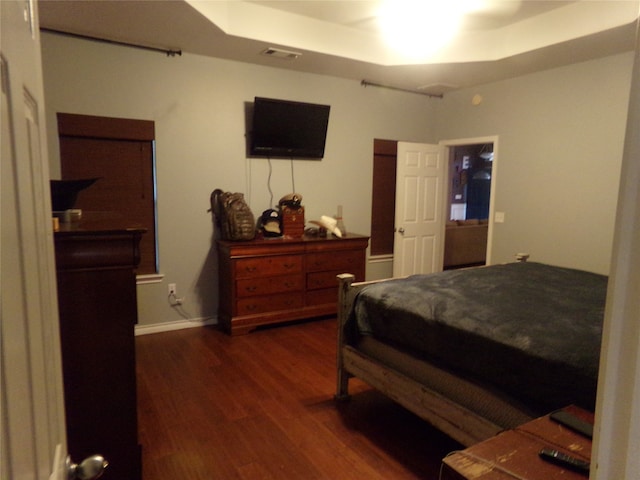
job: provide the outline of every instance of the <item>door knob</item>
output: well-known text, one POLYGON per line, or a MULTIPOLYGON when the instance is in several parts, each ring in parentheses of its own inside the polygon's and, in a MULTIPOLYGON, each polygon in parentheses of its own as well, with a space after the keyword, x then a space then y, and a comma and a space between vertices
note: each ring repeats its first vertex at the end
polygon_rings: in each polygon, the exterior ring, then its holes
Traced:
POLYGON ((401 227, 398 230, 399 233, 403 235, 405 233, 405 229, 401 227))
POLYGON ((93 455, 83 460, 79 465, 72 462, 71 457, 67 457, 66 461, 67 473, 67 480, 94 480, 99 478, 104 472, 108 465, 108 461, 100 455, 93 455))

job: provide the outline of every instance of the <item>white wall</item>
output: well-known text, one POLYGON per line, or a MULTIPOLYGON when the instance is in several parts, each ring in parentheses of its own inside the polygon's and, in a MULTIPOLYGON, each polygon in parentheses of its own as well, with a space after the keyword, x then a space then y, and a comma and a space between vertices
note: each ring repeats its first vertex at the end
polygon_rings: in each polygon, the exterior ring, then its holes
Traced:
MULTIPOLYGON (((154 120, 156 128, 157 153, 158 227, 160 270, 165 276, 163 283, 138 286, 140 325, 213 317, 217 309, 217 261, 212 242, 213 229, 211 215, 207 213, 210 192, 215 188, 244 192, 255 215, 270 207, 267 187, 268 163, 263 159, 246 159, 244 105, 258 95, 332 105, 325 157, 322 161, 294 161, 295 187, 303 196, 307 220, 334 213, 338 204, 343 204, 346 227, 352 232, 370 234, 370 220, 373 138, 387 138, 414 141, 432 141, 434 99, 380 89, 360 87, 359 82, 282 70, 186 54, 180 57, 167 57, 162 54, 43 33, 42 38, 44 79, 53 177, 59 178, 59 159, 55 113, 60 112, 154 120), (168 282, 177 283, 178 294, 187 298, 182 309, 170 308, 166 296, 168 282)), ((273 160, 272 187, 275 201, 292 190, 289 160, 273 160)))
POLYGON ((436 136, 439 140, 499 135, 499 143, 496 197, 496 211, 505 212, 505 223, 495 224, 492 262, 513 261, 516 252, 529 252, 532 260, 603 273, 609 272, 615 214, 628 104, 633 55, 629 53, 555 69, 448 94, 437 106, 436 136), (471 100, 477 93, 483 101, 475 107, 471 100))
MULTIPOLYGON (((55 112, 63 112, 153 120, 156 124, 160 269, 165 276, 163 283, 138 286, 140 325, 215 317, 217 306, 217 259, 212 243, 213 227, 208 209, 209 195, 214 188, 244 192, 255 214, 269 207, 267 160, 245 158, 244 104, 259 95, 332 105, 325 159, 321 161, 294 161, 295 189, 303 194, 307 220, 335 212, 336 205, 342 204, 348 230, 367 235, 370 231, 372 147, 374 137, 422 142, 499 135, 499 161, 496 209, 505 213, 506 223, 495 225, 493 262, 512 261, 515 252, 529 252, 534 260, 608 274, 633 54, 628 53, 450 93, 441 100, 375 88, 362 88, 357 81, 294 72, 185 54, 181 58, 43 33, 43 63, 53 176, 59 172, 55 112), (181 311, 168 306, 165 287, 168 282, 177 283, 179 295, 187 297, 181 311), (484 99, 477 107, 470 102, 476 93, 484 99)), ((289 160, 272 160, 274 201, 292 190, 289 160)), ((382 266, 369 269, 368 278, 379 277, 382 266)))

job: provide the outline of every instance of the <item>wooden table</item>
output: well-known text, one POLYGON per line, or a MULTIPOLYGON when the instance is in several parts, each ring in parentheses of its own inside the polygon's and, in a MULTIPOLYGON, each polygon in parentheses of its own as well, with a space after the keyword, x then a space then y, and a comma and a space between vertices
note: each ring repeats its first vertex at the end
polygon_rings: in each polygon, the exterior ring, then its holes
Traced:
MULTIPOLYGON (((454 452, 443 459, 441 480, 511 480, 515 479, 528 480, 584 480, 588 476, 550 463, 540 458, 538 452, 543 448, 551 448, 585 461, 590 461, 592 440, 567 428, 552 420, 546 415, 514 429, 503 432, 492 438, 460 451, 454 452)), ((565 408, 584 420, 593 423, 593 414, 574 406, 570 406, 565 408)))

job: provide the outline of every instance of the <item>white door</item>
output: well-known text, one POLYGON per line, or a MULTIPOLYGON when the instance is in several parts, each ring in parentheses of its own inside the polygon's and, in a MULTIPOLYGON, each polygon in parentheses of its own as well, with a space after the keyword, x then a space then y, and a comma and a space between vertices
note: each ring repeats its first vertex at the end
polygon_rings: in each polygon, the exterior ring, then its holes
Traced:
POLYGON ((63 465, 66 454, 65 424, 56 294, 56 286, 49 192, 49 176, 46 152, 45 123, 37 11, 34 1, 1 0, 0 5, 1 39, 0 46, 1 81, 1 241, 0 297, 2 330, 0 376, 2 413, 0 478, 5 479, 42 479, 61 480, 66 477, 63 465))
POLYGON ((398 277, 421 273, 430 273, 442 270, 444 245, 444 207, 443 203, 445 196, 446 161, 443 147, 436 145, 399 142, 397 157, 395 225, 393 277, 398 277))

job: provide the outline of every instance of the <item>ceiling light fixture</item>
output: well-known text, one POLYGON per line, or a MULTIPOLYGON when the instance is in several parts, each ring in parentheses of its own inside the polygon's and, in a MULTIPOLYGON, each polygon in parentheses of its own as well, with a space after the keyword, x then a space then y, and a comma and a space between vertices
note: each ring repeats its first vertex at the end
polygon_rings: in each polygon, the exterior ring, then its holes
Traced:
POLYGON ((483 145, 480 151, 479 156, 483 159, 487 161, 493 161, 494 157, 493 146, 492 144, 487 144, 483 145))
POLYGON ((400 54, 412 59, 419 59, 427 57, 448 43, 458 33, 464 15, 482 8, 484 4, 483 0, 452 0, 448 1, 436 0, 383 0, 378 14, 378 18, 383 35, 389 46, 400 54))

